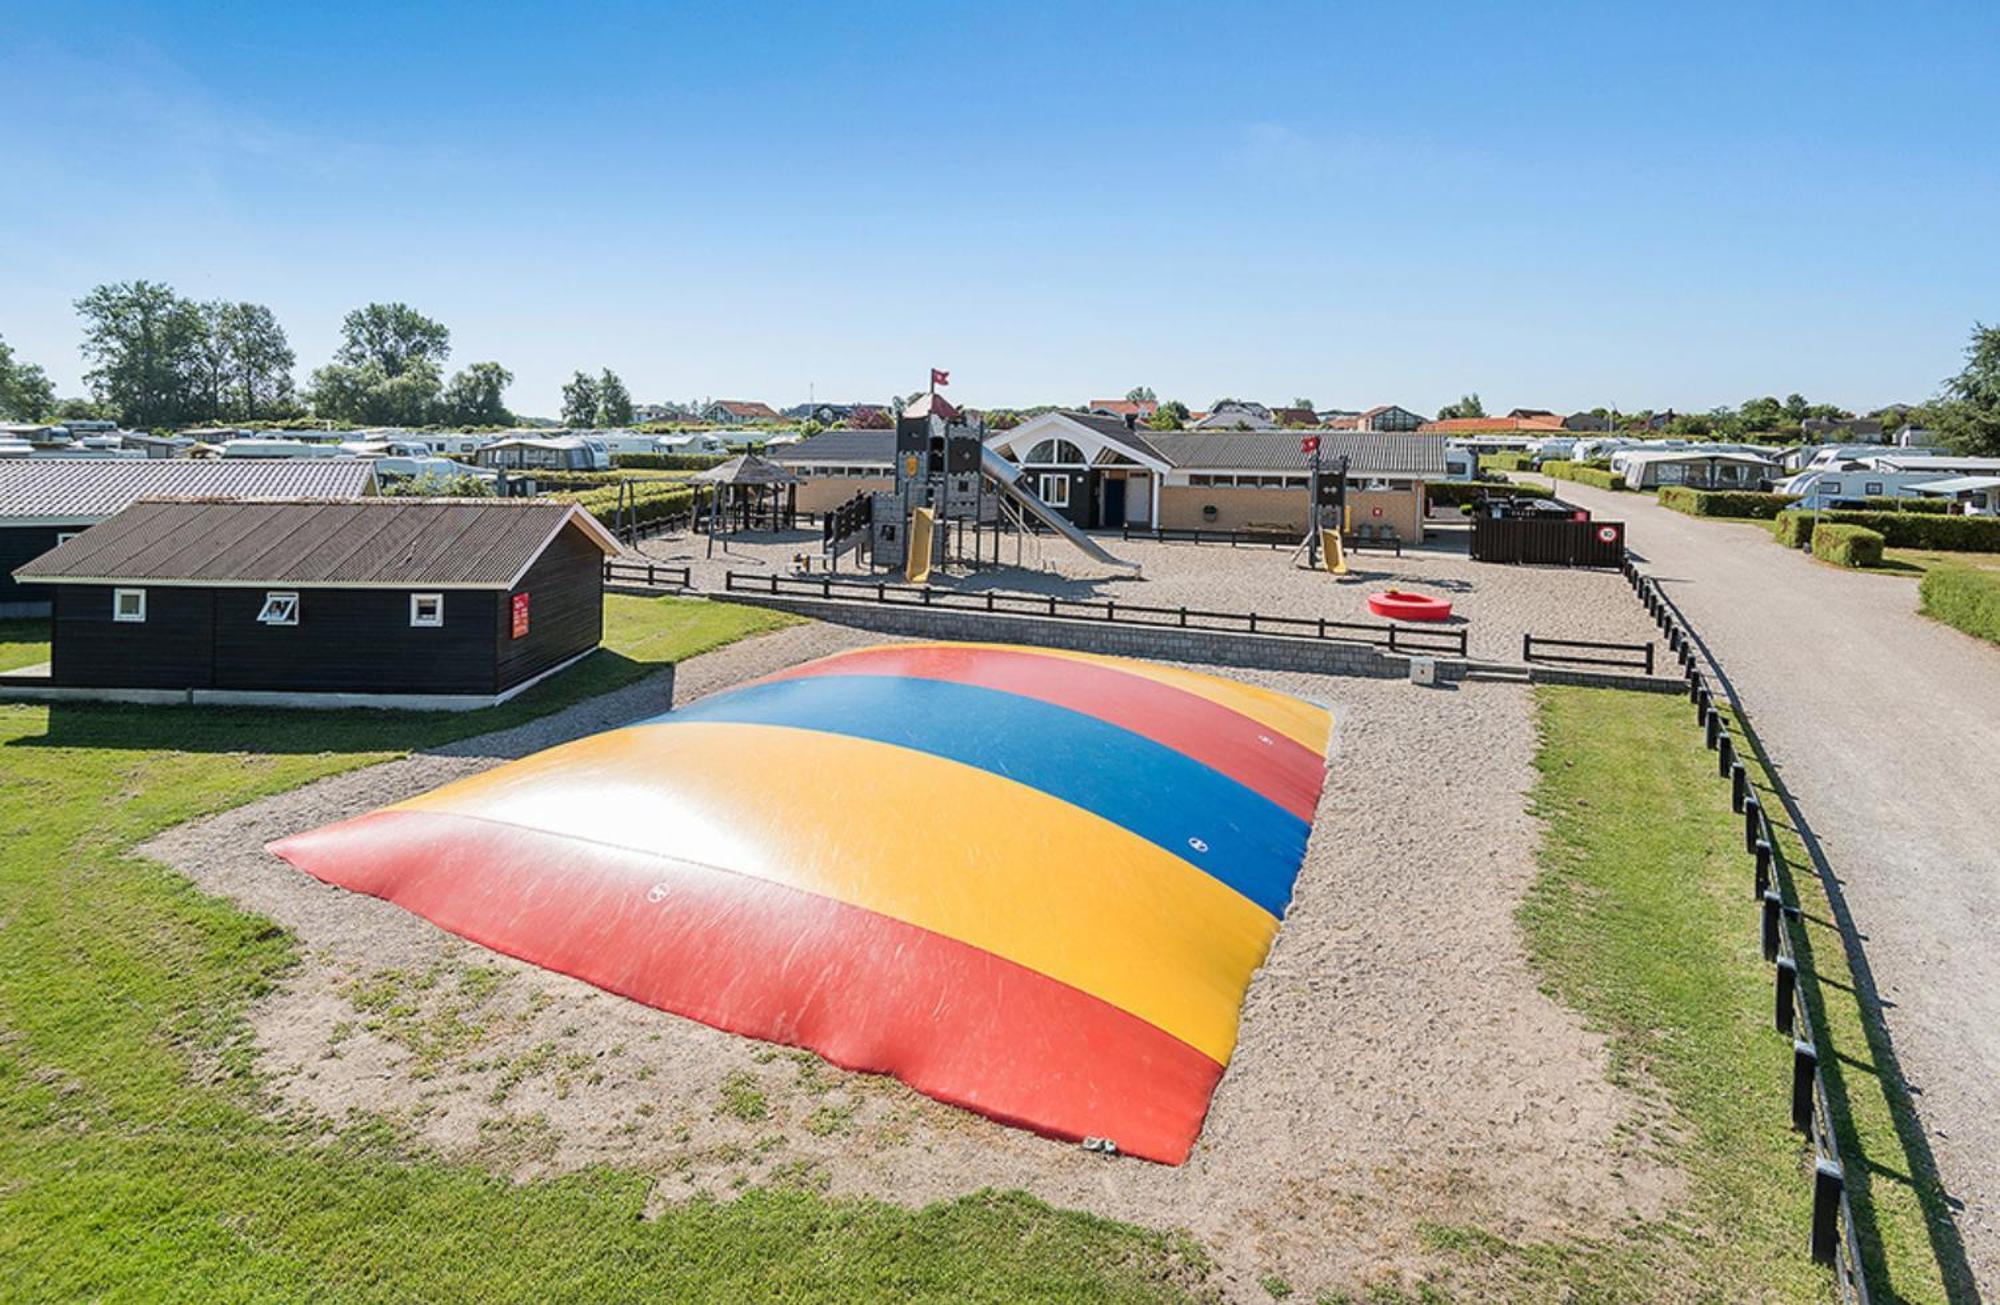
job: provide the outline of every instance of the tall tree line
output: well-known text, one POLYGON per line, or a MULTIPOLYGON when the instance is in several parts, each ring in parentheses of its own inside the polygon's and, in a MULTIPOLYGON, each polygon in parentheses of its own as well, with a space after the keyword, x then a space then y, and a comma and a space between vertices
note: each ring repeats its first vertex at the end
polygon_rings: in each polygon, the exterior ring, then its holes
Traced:
POLYGON ((300 414, 291 373, 296 359, 282 328, 268 306, 242 302, 196 303, 163 284, 141 280, 99 286, 75 303, 84 327, 82 354, 91 366, 85 377, 96 399, 129 425, 145 427, 215 420, 259 420, 300 414))

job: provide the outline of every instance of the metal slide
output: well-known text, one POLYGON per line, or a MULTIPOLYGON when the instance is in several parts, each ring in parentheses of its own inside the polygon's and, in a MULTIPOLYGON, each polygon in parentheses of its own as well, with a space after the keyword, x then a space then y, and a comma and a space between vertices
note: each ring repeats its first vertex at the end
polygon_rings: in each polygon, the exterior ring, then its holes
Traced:
POLYGON ((1054 510, 1021 483, 1022 471, 989 448, 981 446, 982 472, 997 486, 1004 497, 1010 499, 1040 522, 1054 530, 1075 547, 1100 563, 1136 573, 1140 565, 1112 555, 1060 513, 1054 510))

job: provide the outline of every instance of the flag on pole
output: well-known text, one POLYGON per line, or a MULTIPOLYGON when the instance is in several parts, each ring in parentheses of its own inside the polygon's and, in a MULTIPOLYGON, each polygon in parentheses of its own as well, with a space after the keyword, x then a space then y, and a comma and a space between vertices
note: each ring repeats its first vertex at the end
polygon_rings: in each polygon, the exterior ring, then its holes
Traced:
POLYGON ((931 384, 933 388, 949 384, 949 371, 931 368, 931 384))
POLYGON ((1308 435, 1301 438, 1301 448, 1302 454, 1310 456, 1316 453, 1320 446, 1320 437, 1316 435, 1308 435))

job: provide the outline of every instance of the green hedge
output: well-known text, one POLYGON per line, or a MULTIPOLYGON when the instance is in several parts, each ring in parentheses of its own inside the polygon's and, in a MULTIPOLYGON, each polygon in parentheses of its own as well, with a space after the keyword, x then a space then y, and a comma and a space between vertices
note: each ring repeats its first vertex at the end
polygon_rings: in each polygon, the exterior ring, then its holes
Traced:
POLYGON ((1814 529, 1811 538, 1814 557, 1838 565, 1855 568, 1879 566, 1883 558, 1884 537, 1880 532, 1861 526, 1821 521, 1814 529))
POLYGON ((1532 471, 1535 465, 1535 454, 1515 451, 1504 451, 1478 455, 1478 465, 1482 470, 1490 468, 1499 471, 1532 471))
POLYGON ((1866 510, 1908 512, 1942 515, 1948 514, 1955 505, 1951 500, 1939 498, 1868 496, 1862 500, 1868 505, 1866 510))
POLYGON ((1425 483, 1425 495, 1429 506, 1454 506, 1472 503, 1483 497, 1541 497, 1546 492, 1534 486, 1503 484, 1488 482, 1443 481, 1425 483))
POLYGON ((613 467, 658 470, 682 470, 695 471, 706 470, 728 461, 735 454, 679 454, 622 453, 612 455, 613 467))
POLYGON ((1681 486, 1662 486, 1658 493, 1658 502, 1664 507, 1698 517, 1771 520, 1798 499, 1788 495, 1747 491, 1710 491, 1681 486))
POLYGON ((2000 573, 1956 564, 1930 567, 1920 585, 1920 613, 1990 642, 2000 643, 2000 573))
POLYGON ((1787 518, 1815 518, 1821 522, 1864 526, 1881 534, 1889 547, 1968 552, 2000 552, 2000 518, 1889 511, 1830 511, 1807 513, 1789 510, 1780 514, 1773 532, 1781 543, 1798 548, 1811 537, 1812 525, 1795 520, 1787 524, 1787 518))
MULTIPOLYGON (((693 488, 684 485, 639 483, 629 492, 625 502, 627 513, 626 522, 642 524, 688 512, 694 498, 693 488)), ((554 495, 550 498, 579 504, 608 527, 618 523, 619 490, 615 485, 554 495)))
POLYGON ((1778 542, 1787 548, 1804 548, 1810 539, 1820 513, 1797 509, 1787 509, 1781 511, 1773 521, 1773 533, 1778 542))
POLYGON ((1627 489, 1623 479, 1608 469, 1558 459, 1544 462, 1540 469, 1554 478, 1569 480, 1603 489, 1617 491, 1627 489))

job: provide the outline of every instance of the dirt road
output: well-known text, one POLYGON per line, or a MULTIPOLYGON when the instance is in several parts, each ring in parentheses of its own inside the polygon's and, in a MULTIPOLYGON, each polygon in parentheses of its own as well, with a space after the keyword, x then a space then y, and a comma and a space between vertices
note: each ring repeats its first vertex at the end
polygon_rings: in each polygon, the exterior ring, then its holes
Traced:
POLYGON ((2000 1299, 2000 649, 1916 615, 1916 582, 1911 578, 1843 571, 1777 545, 1762 526, 1698 520, 1660 508, 1648 497, 1564 484, 1561 495, 1603 518, 1627 520, 1629 543, 1704 640, 1804 814, 1806 826, 1835 875, 1862 943, 1890 1035, 1947 1192, 1954 1201, 1965 1252, 1984 1297, 2000 1299))

